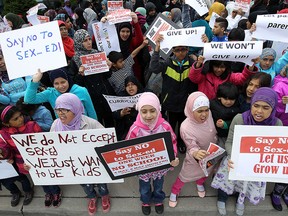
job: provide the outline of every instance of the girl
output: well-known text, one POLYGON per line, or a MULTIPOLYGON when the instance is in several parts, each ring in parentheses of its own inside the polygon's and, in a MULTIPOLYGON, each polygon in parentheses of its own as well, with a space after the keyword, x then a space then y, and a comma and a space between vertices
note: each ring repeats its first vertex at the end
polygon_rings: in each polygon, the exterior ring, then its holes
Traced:
POLYGON ((240 216, 244 214, 244 202, 246 197, 252 204, 256 205, 265 198, 266 182, 258 182, 234 180, 232 181, 228 180, 228 168, 233 168, 233 163, 230 159, 231 155, 233 138, 235 125, 254 125, 277 126, 281 126, 282 122, 276 117, 277 95, 275 91, 270 88, 266 87, 262 87, 256 90, 251 100, 251 109, 241 114, 236 115, 232 121, 229 131, 227 139, 225 145, 227 156, 223 159, 217 172, 211 184, 211 186, 218 190, 218 199, 217 206, 218 210, 221 215, 226 215, 226 207, 225 205, 229 195, 238 192, 239 194, 236 205, 236 214, 240 216))
MULTIPOLYGON (((177 203, 177 195, 179 195, 181 189, 186 182, 196 181, 197 188, 198 194, 201 198, 205 197, 205 189, 203 184, 207 178, 202 170, 199 165, 198 161, 204 158, 208 153, 206 150, 208 149, 210 142, 216 143, 217 139, 216 131, 210 110, 209 109, 209 100, 206 95, 201 92, 193 92, 188 98, 186 103, 184 113, 185 111, 186 118, 181 125, 180 129, 180 133, 183 140, 187 148, 186 156, 181 170, 178 177, 172 187, 172 191, 170 196, 169 205, 171 207, 176 207, 177 203)), ((214 166, 213 165, 208 168, 209 175, 212 171, 214 166)))
MULTIPOLYGON (((102 128, 104 127, 96 120, 83 115, 84 108, 80 100, 76 95, 69 93, 65 93, 58 97, 56 101, 55 108, 56 113, 58 114, 59 118, 54 121, 51 127, 51 131, 63 131, 82 130, 102 128)), ((94 190, 95 185, 91 184, 85 184, 81 185, 86 193, 89 200, 88 207, 88 213, 93 216, 96 211, 97 198, 95 188, 94 190)), ((110 203, 109 192, 106 184, 98 184, 98 190, 102 200, 102 209, 104 213, 108 212, 110 209, 110 203)), ((46 189, 46 196, 50 192, 46 189)))
MULTIPOLYGON (((209 99, 213 99, 216 97, 216 93, 219 85, 227 81, 229 81, 236 85, 243 85, 247 78, 257 72, 258 68, 253 65, 248 67, 248 66, 244 67, 242 73, 231 73, 230 66, 230 62, 225 61, 211 60, 209 64, 209 71, 206 75, 201 73, 203 69, 204 65, 203 63, 205 58, 203 56, 199 56, 197 61, 192 65, 189 75, 190 80, 198 85, 198 90, 204 93, 209 99)), ((254 62, 257 60, 253 60, 254 62)))
MULTIPOLYGON (((130 129, 125 139, 132 139, 138 137, 142 137, 161 132, 170 131, 172 139, 174 152, 176 157, 177 151, 176 142, 176 136, 168 122, 163 119, 161 113, 161 109, 160 102, 157 96, 153 93, 149 92, 144 92, 140 97, 136 106, 136 110, 139 112, 136 120, 130 129)), ((155 210, 157 214, 162 214, 164 210, 163 202, 165 198, 165 194, 163 191, 164 176, 170 169, 161 170, 139 175, 139 183, 140 199, 142 202, 142 211, 144 215, 149 215, 151 212, 151 203, 154 202, 155 204, 155 210), (153 191, 151 191, 151 186, 150 182, 152 179, 153 185, 153 191)), ((179 160, 177 157, 170 164, 174 167, 179 164, 179 160)))
POLYGON ((3 185, 10 191, 12 195, 11 206, 13 207, 17 206, 20 200, 21 193, 17 186, 14 182, 17 181, 21 182, 23 189, 25 193, 24 198, 23 205, 28 205, 32 201, 34 192, 28 179, 26 175, 28 173, 24 168, 24 162, 16 146, 11 137, 11 135, 17 134, 34 133, 41 132, 41 129, 36 122, 32 121, 25 122, 22 113, 14 106, 9 105, 0 108, 0 116, 1 128, 0 132, 1 136, 0 143, 0 159, 8 159, 8 162, 12 163, 17 172, 18 172, 19 176, 0 180, 3 185))
POLYGON ((66 92, 72 93, 78 96, 82 102, 84 106, 85 110, 85 114, 92 118, 97 119, 97 116, 89 94, 86 88, 73 84, 72 80, 67 76, 68 69, 65 67, 62 68, 56 69, 50 72, 50 79, 53 84, 54 88, 50 87, 43 91, 39 93, 37 93, 38 86, 40 85, 40 81, 43 75, 39 70, 35 75, 33 75, 32 81, 29 85, 26 91, 24 98, 24 103, 37 104, 43 103, 48 101, 53 109, 54 108, 57 97, 66 92))

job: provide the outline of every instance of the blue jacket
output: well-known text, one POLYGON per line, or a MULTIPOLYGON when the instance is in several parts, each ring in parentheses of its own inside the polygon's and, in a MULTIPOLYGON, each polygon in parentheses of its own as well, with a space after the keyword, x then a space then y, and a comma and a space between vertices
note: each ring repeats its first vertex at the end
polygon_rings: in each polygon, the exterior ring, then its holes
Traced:
POLYGON ((32 117, 33 121, 34 121, 39 125, 43 132, 49 132, 50 130, 50 128, 53 122, 53 120, 52 116, 50 112, 46 107, 41 105, 38 108, 32 117))

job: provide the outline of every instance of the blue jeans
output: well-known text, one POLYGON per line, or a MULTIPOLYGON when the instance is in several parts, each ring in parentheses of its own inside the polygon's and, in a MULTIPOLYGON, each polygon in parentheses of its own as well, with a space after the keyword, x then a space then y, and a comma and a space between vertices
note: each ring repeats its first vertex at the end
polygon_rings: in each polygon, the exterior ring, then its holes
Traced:
POLYGON ((29 180, 26 175, 19 173, 19 176, 3 179, 0 180, 0 181, 6 189, 10 191, 11 194, 20 193, 20 191, 16 184, 15 185, 15 181, 17 181, 21 182, 22 187, 24 192, 31 192, 32 190, 32 188, 29 180))
POLYGON ((164 203, 163 202, 165 198, 165 194, 163 190, 164 177, 163 175, 160 179, 158 178, 154 180, 152 180, 154 190, 152 191, 150 181, 148 182, 142 181, 144 180, 139 179, 139 184, 140 200, 145 204, 149 204, 152 202, 156 204, 160 203, 164 203))
POLYGON ((50 194, 54 195, 59 194, 61 190, 59 186, 57 185, 49 185, 45 186, 42 186, 43 189, 46 194, 50 194))
POLYGON ((109 190, 108 189, 107 184, 96 184, 98 185, 90 184, 81 184, 82 187, 87 196, 87 198, 95 198, 96 196, 95 186, 99 187, 98 188, 98 192, 101 197, 109 194, 109 190))

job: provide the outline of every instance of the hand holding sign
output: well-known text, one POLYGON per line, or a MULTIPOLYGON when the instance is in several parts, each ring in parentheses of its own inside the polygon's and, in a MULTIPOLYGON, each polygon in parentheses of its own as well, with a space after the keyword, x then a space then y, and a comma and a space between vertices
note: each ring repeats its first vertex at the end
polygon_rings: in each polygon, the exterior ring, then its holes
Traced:
POLYGON ((205 61, 205 57, 201 55, 199 56, 198 57, 197 62, 195 66, 195 68, 200 68, 204 62, 205 61))
POLYGON ((196 151, 193 153, 193 157, 197 160, 201 160, 209 154, 207 151, 203 150, 197 150, 199 151, 196 151))
POLYGON ((32 80, 32 81, 36 83, 40 82, 40 81, 43 76, 43 75, 40 69, 38 69, 36 74, 33 75, 32 80))
POLYGON ((175 167, 179 165, 179 158, 176 157, 175 160, 171 161, 170 164, 171 166, 175 167))
POLYGON ((138 21, 138 15, 137 17, 136 13, 132 12, 130 13, 133 23, 137 23, 138 21))

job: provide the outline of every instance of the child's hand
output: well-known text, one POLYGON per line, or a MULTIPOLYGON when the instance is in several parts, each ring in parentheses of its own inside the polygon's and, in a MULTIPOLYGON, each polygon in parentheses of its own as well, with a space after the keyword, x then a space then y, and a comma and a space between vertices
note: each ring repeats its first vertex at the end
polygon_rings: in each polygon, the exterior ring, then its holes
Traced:
POLYGON ((149 40, 145 37, 143 37, 143 41, 142 44, 143 46, 147 46, 149 44, 149 40))
POLYGON ((171 161, 170 164, 171 166, 175 167, 179 165, 179 158, 176 157, 175 160, 171 161))
POLYGON ((79 67, 79 72, 78 73, 82 76, 84 76, 85 67, 82 65, 79 67))
POLYGON ((123 109, 122 109, 120 113, 121 118, 122 117, 126 115, 130 114, 131 108, 127 107, 123 109))
POLYGON ((283 96, 282 99, 282 103, 284 104, 288 104, 288 96, 283 96))
POLYGON ((108 20, 107 17, 108 16, 105 16, 101 18, 100 22, 104 23, 108 20))
POLYGON ((230 158, 228 161, 228 171, 230 171, 230 169, 234 169, 234 163, 230 158))
POLYGON ((31 169, 31 166, 25 163, 24 164, 24 168, 27 172, 28 171, 31 169))
POLYGON ((33 75, 32 80, 32 81, 36 83, 40 81, 43 75, 40 69, 38 69, 36 74, 33 75))
POLYGON ((193 157, 197 160, 202 160, 205 156, 209 154, 207 151, 203 150, 197 150, 199 151, 195 151, 193 154, 193 157))
POLYGON ((252 66, 248 66, 248 68, 251 72, 252 70, 253 72, 255 65, 256 64, 260 62, 260 57, 257 57, 257 58, 250 60, 254 63, 253 64, 252 66))
POLYGON ((199 55, 197 61, 196 66, 195 64, 196 68, 200 68, 202 65, 205 59, 205 57, 201 55, 199 55))
POLYGON ((109 70, 112 66, 112 62, 107 58, 106 62, 109 68, 109 70))
POLYGON ((224 126, 224 121, 222 119, 218 119, 216 123, 216 126, 220 128, 223 128, 224 126))
POLYGON ((155 42, 157 47, 158 44, 160 48, 160 42, 163 41, 164 38, 162 34, 158 34, 158 37, 157 35, 155 42))
POLYGON ((201 39, 203 43, 208 43, 209 41, 209 40, 206 34, 204 34, 206 33, 202 34, 201 39))
POLYGON ((284 65, 284 69, 283 67, 281 71, 280 70, 280 74, 282 77, 286 77, 287 76, 288 66, 287 64, 285 67, 284 65))
POLYGON ((256 31, 256 23, 253 23, 250 29, 249 28, 250 33, 254 33, 252 32, 256 31))
POLYGON ((132 12, 130 13, 133 23, 137 23, 138 21, 138 17, 136 13, 132 12))

